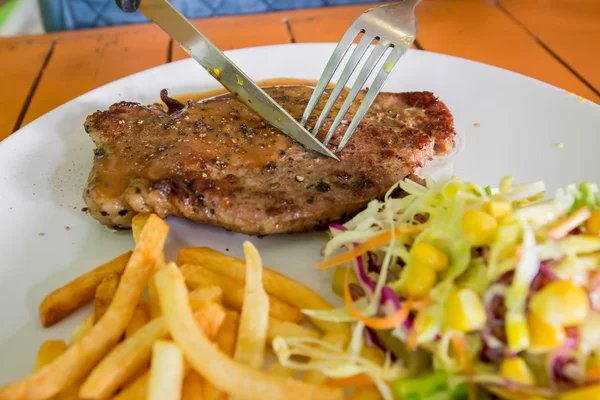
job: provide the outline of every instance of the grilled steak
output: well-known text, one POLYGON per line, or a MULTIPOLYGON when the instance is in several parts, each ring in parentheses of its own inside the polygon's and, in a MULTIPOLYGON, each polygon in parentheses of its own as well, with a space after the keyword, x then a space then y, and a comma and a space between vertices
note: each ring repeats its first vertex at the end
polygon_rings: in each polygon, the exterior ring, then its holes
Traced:
MULTIPOLYGON (((307 150, 269 125, 229 94, 185 105, 167 98, 164 90, 163 97, 169 108, 158 104, 147 106, 129 102, 113 104, 108 111, 99 111, 86 118, 85 129, 96 144, 95 161, 83 195, 90 214, 103 224, 115 228, 129 228, 134 214, 155 212, 162 217, 173 215, 243 233, 261 235, 317 229, 333 221, 343 221, 361 209, 371 200, 380 196, 399 180, 409 175, 433 156, 446 153, 454 147, 453 118, 447 107, 430 92, 381 93, 336 161, 307 150)), ((264 89, 295 118, 299 119, 313 90, 306 86, 281 86, 264 89)), ((330 142, 331 148, 337 145, 357 108, 352 108, 330 142)), ((322 140, 341 104, 339 100, 318 135, 322 140)), ((327 98, 326 92, 308 124, 313 126, 327 98)))

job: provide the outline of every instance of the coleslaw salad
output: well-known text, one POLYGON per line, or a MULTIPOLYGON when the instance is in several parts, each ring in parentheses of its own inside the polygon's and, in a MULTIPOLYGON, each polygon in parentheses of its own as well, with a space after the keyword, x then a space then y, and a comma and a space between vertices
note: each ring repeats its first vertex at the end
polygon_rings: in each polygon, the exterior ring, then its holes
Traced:
POLYGON ((546 188, 542 182, 515 185, 510 177, 503 179, 497 188, 484 187, 453 177, 422 183, 405 179, 390 189, 381 200, 374 200, 360 213, 343 225, 330 225, 331 238, 323 250, 324 260, 314 267, 322 269, 335 269, 333 287, 344 300, 346 306, 332 310, 303 310, 313 318, 351 324, 353 333, 345 349, 332 346, 318 339, 275 338, 273 347, 282 365, 300 370, 318 370, 333 381, 376 385, 384 399, 421 399, 426 400, 476 398, 557 398, 567 400, 600 397, 600 213, 597 186, 588 182, 559 189, 552 199, 544 200, 546 188), (385 361, 378 363, 364 357, 364 349, 377 348, 385 354, 385 361))

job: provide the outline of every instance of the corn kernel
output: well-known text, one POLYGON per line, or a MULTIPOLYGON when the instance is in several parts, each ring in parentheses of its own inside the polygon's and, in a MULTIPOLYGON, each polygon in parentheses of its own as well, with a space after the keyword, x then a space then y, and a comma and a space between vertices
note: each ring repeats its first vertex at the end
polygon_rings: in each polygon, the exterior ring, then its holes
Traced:
POLYGON ((571 390, 564 392, 559 395, 558 400, 583 400, 596 399, 600 398, 600 384, 594 384, 577 389, 571 390))
POLYGON ((530 338, 530 346, 528 350, 534 353, 539 353, 549 351, 562 345, 567 337, 564 328, 561 326, 555 326, 548 323, 539 318, 536 314, 530 312, 527 319, 530 338))
POLYGON ((600 233, 600 209, 597 209, 599 210, 594 211, 590 217, 586 222, 586 229, 588 234, 599 235, 600 233))
POLYGON ((512 207, 511 203, 505 200, 492 200, 494 201, 489 201, 484 204, 482 209, 487 213, 497 219, 502 219, 510 215, 512 211, 512 207))
POLYGON ((376 386, 366 386, 364 387, 357 387, 349 397, 349 400, 377 400, 381 399, 381 395, 379 391, 376 386))
POLYGON ((508 311, 505 318, 506 322, 506 326, 505 328, 508 347, 513 353, 517 353, 528 348, 530 343, 529 338, 529 333, 526 319, 521 313, 517 313, 512 311, 508 311))
POLYGON ((406 272, 407 273, 403 285, 403 294, 410 298, 417 299, 425 297, 433 287, 435 285, 437 278, 435 271, 429 267, 420 267, 418 268, 414 265, 410 264, 405 268, 408 268, 406 272))
MULTIPOLYGON (((334 272, 332 283, 332 288, 333 292, 337 294, 338 296, 343 297, 345 280, 345 275, 346 267, 337 267, 334 272)), ((353 271, 351 269, 349 279, 349 283, 357 283, 357 279, 353 271)))
POLYGON ((504 359, 500 366, 500 374, 504 377, 509 379, 512 381, 528 385, 534 385, 535 381, 534 377, 530 369, 522 358, 518 357, 504 359))
POLYGON ((593 351, 588 357, 586 361, 586 377, 589 381, 594 380, 600 379, 600 355, 597 351, 593 351))
POLYGON ((456 195, 463 187, 464 185, 458 182, 450 182, 444 186, 443 191, 444 196, 448 199, 453 199, 456 195))
POLYGON ((472 209, 465 212, 462 218, 462 226, 463 232, 468 242, 473 246, 481 246, 489 243, 496 231, 497 227, 497 222, 495 218, 485 212, 478 210, 472 209))
POLYGON ((548 284, 538 292, 532 296, 530 303, 530 312, 534 313, 542 320, 552 325, 558 325, 566 327, 575 326, 581 324, 586 317, 590 307, 587 294, 584 289, 575 285, 569 281, 555 281, 548 284))
POLYGON ((472 289, 464 288, 452 292, 448 297, 445 305, 446 323, 448 328, 462 332, 467 332, 480 329, 485 325, 486 319, 485 309, 478 295, 472 289))
POLYGON ((411 263, 419 267, 429 267, 436 271, 442 271, 448 266, 448 258, 443 252, 431 244, 424 242, 418 242, 411 247, 411 263))

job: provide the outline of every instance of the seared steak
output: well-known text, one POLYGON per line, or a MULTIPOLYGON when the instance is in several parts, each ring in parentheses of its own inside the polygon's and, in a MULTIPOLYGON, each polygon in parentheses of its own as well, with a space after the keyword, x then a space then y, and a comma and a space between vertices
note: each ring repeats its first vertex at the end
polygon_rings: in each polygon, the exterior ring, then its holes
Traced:
MULTIPOLYGON (((430 92, 396 93, 381 93, 336 161, 307 150, 267 124, 230 94, 184 105, 166 98, 166 91, 162 96, 168 105, 168 110, 161 105, 146 106, 125 101, 112 105, 108 111, 99 111, 86 118, 85 129, 96 144, 95 161, 83 195, 90 214, 103 224, 116 228, 129 228, 134 214, 155 212, 162 217, 173 215, 243 233, 261 235, 317 229, 333 221, 343 221, 361 209, 371 200, 380 196, 396 182, 412 173, 435 155, 447 153, 454 145, 453 118, 447 107, 430 92)), ((313 90, 305 86, 282 86, 264 89, 295 118, 299 119, 313 90)), ((356 109, 352 108, 332 139, 331 149, 338 144, 356 109)), ((339 101, 319 133, 319 139, 323 138, 340 106, 339 101)), ((307 126, 313 125, 326 100, 325 94, 307 126)))

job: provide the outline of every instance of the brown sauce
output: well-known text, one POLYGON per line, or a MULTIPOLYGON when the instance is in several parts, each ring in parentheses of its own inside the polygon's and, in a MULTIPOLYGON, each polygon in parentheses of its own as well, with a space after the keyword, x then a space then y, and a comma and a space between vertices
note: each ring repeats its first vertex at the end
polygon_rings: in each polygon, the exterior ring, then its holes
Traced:
MULTIPOLYGON (((315 80, 293 78, 272 78, 266 80, 256 81, 257 85, 261 87, 302 85, 306 86, 315 87, 319 81, 315 80)), ((186 103, 188 100, 197 101, 210 98, 228 93, 228 90, 223 87, 206 91, 181 94, 170 96, 181 102, 186 103)), ((330 83, 327 88, 331 88, 336 84, 330 83)))

